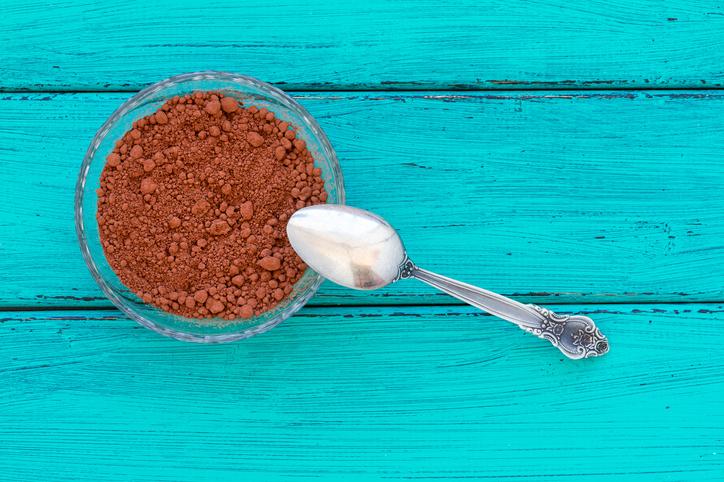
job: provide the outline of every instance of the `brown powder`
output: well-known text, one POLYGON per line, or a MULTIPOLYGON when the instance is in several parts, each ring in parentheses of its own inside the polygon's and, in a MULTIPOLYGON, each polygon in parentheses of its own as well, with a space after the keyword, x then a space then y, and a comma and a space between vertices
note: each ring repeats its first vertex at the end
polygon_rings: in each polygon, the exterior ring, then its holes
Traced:
POLYGON ((183 97, 174 97, 153 114, 134 122, 133 128, 118 141, 103 170, 98 196, 97 218, 106 258, 123 283, 145 301, 172 313, 195 318, 219 317, 227 319, 248 318, 268 310, 288 295, 306 267, 293 251, 286 236, 286 221, 297 208, 325 202, 327 197, 320 174, 303 140, 297 139, 294 127, 275 118, 274 113, 252 106, 246 109, 233 98, 212 92, 199 92, 183 97))

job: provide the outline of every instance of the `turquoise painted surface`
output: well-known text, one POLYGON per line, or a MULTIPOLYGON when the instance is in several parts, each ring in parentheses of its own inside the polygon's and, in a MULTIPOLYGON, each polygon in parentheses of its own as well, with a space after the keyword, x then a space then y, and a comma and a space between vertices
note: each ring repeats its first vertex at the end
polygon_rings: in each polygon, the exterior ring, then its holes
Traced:
MULTIPOLYGON (((722 123, 724 92, 636 92, 484 93, 317 93, 298 96, 328 133, 341 158, 350 203, 380 212, 399 228, 412 256, 423 266, 532 302, 717 301, 724 298, 724 272, 710 268, 724 264, 724 137, 722 123)), ((6 288, 0 292, 0 304, 7 306, 110 306, 89 275, 77 249, 71 209, 77 168, 96 128, 129 94, 35 94, 0 95, 0 163, 0 182, 13 187, 15 194, 0 206, 7 256, 0 257, 6 288), (26 249, 29 244, 45 246, 40 252, 26 249)), ((451 303, 449 298, 412 281, 378 292, 356 292, 326 284, 314 304, 418 304, 451 303)))
POLYGON ((458 1, 450 0, 400 2, 375 0, 360 1, 217 1, 210 8, 189 0, 76 2, 72 1, 5 0, 0 23, 0 44, 4 45, 1 88, 40 90, 134 90, 172 74, 208 69, 243 72, 290 89, 336 90, 340 89, 559 88, 623 88, 720 87, 724 81, 724 3, 720 0, 642 0, 632 1, 550 0, 534 2, 519 0, 458 1))
POLYGON ((0 187, 0 381, 0 480, 253 480, 533 480, 657 481, 724 480, 723 356, 717 340, 724 327, 724 181, 723 4, 716 1, 544 2, 219 2, 212 7, 190 2, 32 2, 4 2, 0 27, 0 187), (561 311, 589 313, 609 336, 613 351, 601 360, 565 361, 544 342, 410 281, 379 293, 355 293, 325 284, 312 306, 267 334, 229 346, 196 346, 165 339, 126 320, 103 299, 81 264, 72 224, 72 194, 80 160, 96 128, 134 90, 177 72, 211 68, 248 73, 290 89, 326 129, 343 162, 350 202, 381 212, 399 227, 414 258, 433 269, 561 311))
POLYGON ((0 479, 9 480, 95 480, 388 480, 427 479, 585 480, 604 481, 629 479, 649 481, 722 480, 722 404, 724 354, 718 345, 701 341, 719 337, 724 305, 640 305, 556 306, 556 310, 582 312, 596 318, 609 334, 614 350, 605 358, 575 362, 564 360, 544 342, 468 307, 310 308, 268 333, 238 344, 210 346, 184 344, 157 336, 110 311, 5 313, 0 358, 5 391, 0 412, 0 479))

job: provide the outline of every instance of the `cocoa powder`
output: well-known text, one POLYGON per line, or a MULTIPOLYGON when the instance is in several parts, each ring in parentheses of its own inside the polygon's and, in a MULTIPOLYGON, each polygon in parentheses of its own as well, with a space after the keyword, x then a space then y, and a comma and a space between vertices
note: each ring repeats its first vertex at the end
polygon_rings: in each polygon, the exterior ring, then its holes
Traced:
POLYGON ((292 213, 302 207, 325 202, 327 197, 321 175, 304 141, 296 138, 296 127, 275 118, 274 113, 253 106, 246 108, 233 98, 214 92, 198 92, 170 99, 157 112, 136 121, 107 157, 99 188, 97 217, 102 245, 108 262, 123 283, 145 301, 169 312, 192 318, 220 317, 225 319, 248 318, 268 310, 288 296, 306 268, 291 248, 286 235, 286 223, 292 213))

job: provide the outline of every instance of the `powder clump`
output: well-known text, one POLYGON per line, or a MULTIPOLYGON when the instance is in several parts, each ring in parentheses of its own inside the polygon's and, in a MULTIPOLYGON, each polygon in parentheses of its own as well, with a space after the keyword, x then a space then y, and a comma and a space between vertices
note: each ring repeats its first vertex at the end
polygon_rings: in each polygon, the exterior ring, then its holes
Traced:
POLYGON ((306 268, 292 249, 286 236, 286 222, 297 208, 326 202, 327 197, 320 169, 315 167, 312 156, 291 125, 278 119, 266 109, 244 106, 234 98, 215 92, 198 92, 170 99, 157 112, 134 122, 133 128, 119 140, 107 158, 98 193, 97 221, 106 258, 123 283, 145 301, 169 312, 192 318, 246 319, 269 310, 289 295, 306 268))

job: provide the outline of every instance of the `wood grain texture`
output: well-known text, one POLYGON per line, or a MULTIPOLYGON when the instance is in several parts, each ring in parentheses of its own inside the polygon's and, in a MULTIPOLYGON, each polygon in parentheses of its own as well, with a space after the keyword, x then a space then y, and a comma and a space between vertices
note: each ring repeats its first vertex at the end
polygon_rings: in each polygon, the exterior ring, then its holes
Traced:
POLYGON ((208 346, 187 344, 160 337, 111 311, 3 313, 0 328, 0 370, 4 386, 0 396, 0 480, 169 480, 298 480, 460 479, 640 481, 724 480, 724 414, 720 406, 724 386, 724 353, 717 342, 724 319, 724 304, 690 305, 616 305, 556 307, 562 311, 582 312, 594 317, 610 338, 613 350, 604 358, 579 361, 564 360, 551 346, 513 326, 467 307, 308 308, 270 332, 236 344, 208 346))
POLYGON ((606 2, 600 0, 351 2, 157 2, 8 0, 0 16, 0 92, 0 117, 0 381, 0 480, 114 481, 465 480, 636 482, 724 481, 724 354, 718 342, 724 322, 724 91, 724 45, 724 4, 721 0, 606 2), (423 266, 557 311, 589 314, 610 338, 612 353, 598 360, 569 361, 548 345, 511 325, 464 306, 413 281, 378 292, 360 293, 325 284, 312 305, 270 332, 236 344, 208 346, 186 344, 160 337, 109 309, 82 310, 109 305, 88 275, 77 248, 72 217, 73 188, 81 160, 94 131, 128 95, 109 91, 133 91, 173 74, 209 68, 246 73, 293 91, 325 128, 342 161, 350 203, 379 212, 399 228, 412 257, 423 266))
MULTIPOLYGON (((398 227, 413 259, 430 269, 528 301, 549 302, 721 301, 724 297, 724 162, 724 128, 721 121, 724 93, 672 93, 610 92, 602 93, 410 94, 307 94, 299 97, 328 133, 341 159, 350 204, 377 211, 398 227)), ((6 94, 0 102, 0 184, 8 190, 0 209, 0 276, 3 280, 0 301, 2 306, 85 306, 108 305, 81 261, 73 226, 73 188, 83 154, 96 128, 126 98, 126 94, 6 94)), ((376 293, 356 292, 325 284, 314 304, 449 303, 451 299, 410 280, 376 293)))
POLYGON ((639 88, 722 87, 724 80, 724 4, 719 0, 641 0, 636 2, 589 0, 548 0, 537 2, 518 0, 389 2, 381 0, 321 2, 220 1, 209 8, 188 0, 150 2, 107 1, 101 2, 5 0, 0 18, 1 69, 0 88, 8 90, 134 90, 177 73, 213 69, 245 73, 291 89, 384 89, 639 88))

